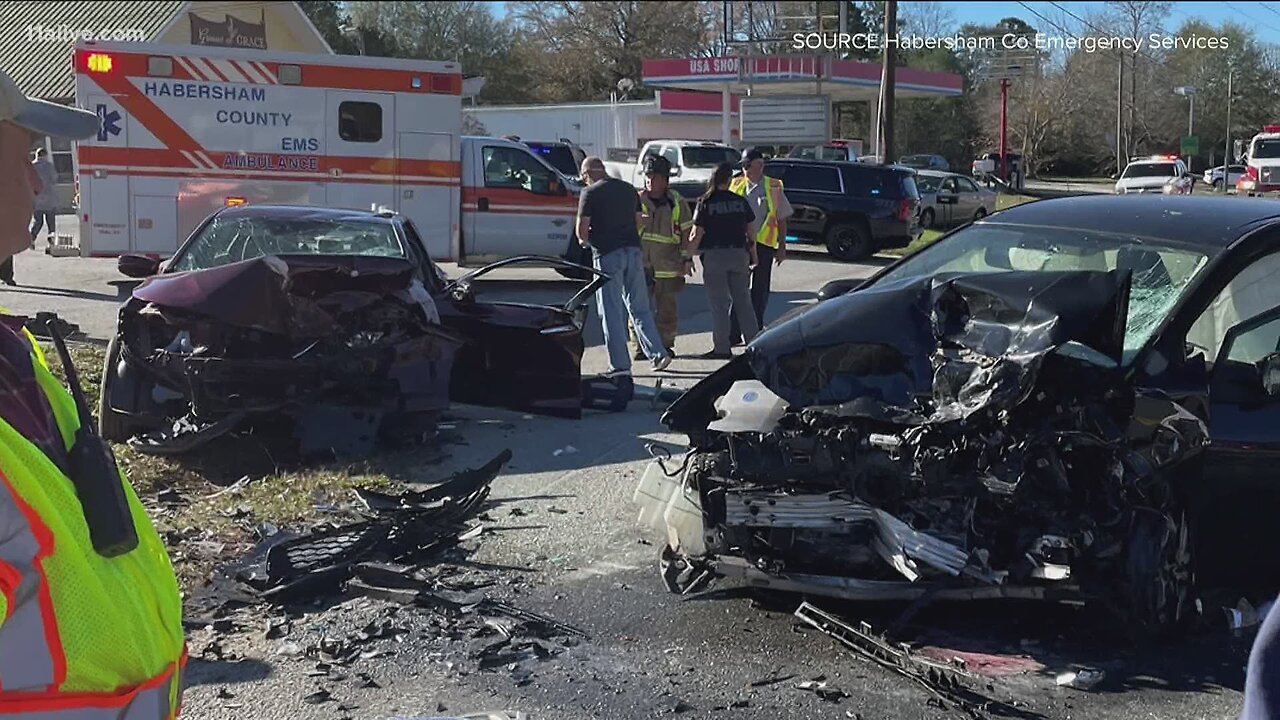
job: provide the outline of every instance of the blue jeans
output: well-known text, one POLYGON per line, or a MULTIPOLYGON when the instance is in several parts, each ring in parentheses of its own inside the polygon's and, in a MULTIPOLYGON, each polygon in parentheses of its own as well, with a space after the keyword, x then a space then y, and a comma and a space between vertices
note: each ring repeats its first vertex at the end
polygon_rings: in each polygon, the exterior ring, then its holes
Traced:
POLYGON ((637 340, 645 354, 652 360, 666 355, 666 351, 658 334, 656 320, 649 303, 642 250, 634 246, 621 248, 603 255, 594 255, 593 260, 594 267, 609 276, 610 280, 597 291, 598 309, 602 320, 605 342, 609 355, 611 372, 630 372, 632 361, 628 346, 628 313, 636 329, 637 340))

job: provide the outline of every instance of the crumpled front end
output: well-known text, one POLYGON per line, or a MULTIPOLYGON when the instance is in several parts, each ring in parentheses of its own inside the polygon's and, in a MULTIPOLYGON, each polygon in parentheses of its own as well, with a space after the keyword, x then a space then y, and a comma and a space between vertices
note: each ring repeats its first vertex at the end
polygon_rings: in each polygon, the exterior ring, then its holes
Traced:
POLYGON ((1120 365, 1129 285, 1128 274, 1079 272, 952 275, 869 288, 825 301, 765 332, 744 355, 688 392, 663 418, 670 427, 690 434, 692 447, 681 472, 655 463, 636 492, 644 522, 666 528, 675 564, 746 577, 752 584, 857 599, 1024 597, 1049 598, 1096 594, 1137 585, 1168 584, 1157 600, 1120 593, 1139 615, 1176 612, 1168 597, 1185 590, 1187 567, 1180 504, 1169 478, 1206 441, 1203 424, 1167 398, 1146 395, 1130 386, 1120 365))
POLYGON ((419 428, 448 406, 451 367, 460 340, 441 326, 435 305, 408 262, 392 258, 288 257, 270 256, 201 271, 160 276, 140 286, 122 309, 118 334, 108 361, 104 415, 110 413, 119 441, 128 438, 137 449, 162 455, 188 451, 258 416, 291 419, 303 454, 328 450, 343 454, 364 454, 385 429, 419 428))

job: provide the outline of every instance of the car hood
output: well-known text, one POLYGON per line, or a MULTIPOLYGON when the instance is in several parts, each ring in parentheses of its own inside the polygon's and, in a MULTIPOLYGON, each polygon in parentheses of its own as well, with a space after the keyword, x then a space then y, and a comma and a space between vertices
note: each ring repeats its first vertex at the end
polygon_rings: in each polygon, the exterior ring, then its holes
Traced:
POLYGON ((767 329, 750 344, 745 354, 698 384, 670 407, 663 421, 677 431, 698 431, 716 417, 712 405, 735 380, 757 378, 794 408, 817 408, 843 416, 860 416, 897 424, 940 422, 966 417, 984 407, 1015 405, 1031 391, 1044 356, 1059 349, 1102 367, 1117 368, 1121 357, 1130 286, 1129 271, 951 273, 876 285, 820 302, 767 329))
POLYGON ((333 330, 335 317, 363 309, 391 296, 422 306, 432 322, 440 320, 429 294, 415 275, 413 263, 399 258, 310 255, 267 256, 207 269, 158 275, 139 285, 132 293, 133 299, 154 305, 163 311, 193 315, 234 326, 294 337, 319 337, 333 330))
POLYGON ((1119 188, 1161 188, 1178 178, 1171 176, 1160 176, 1158 177, 1149 177, 1125 178, 1118 180, 1116 186, 1119 188))

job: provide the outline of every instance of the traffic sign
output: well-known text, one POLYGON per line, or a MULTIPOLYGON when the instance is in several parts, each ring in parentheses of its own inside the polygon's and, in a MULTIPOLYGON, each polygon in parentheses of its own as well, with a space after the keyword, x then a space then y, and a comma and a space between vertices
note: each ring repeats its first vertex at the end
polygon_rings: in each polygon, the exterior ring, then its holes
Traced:
POLYGON ((1198 136, 1186 136, 1181 139, 1181 154, 1185 157, 1195 156, 1199 154, 1199 140, 1198 136))

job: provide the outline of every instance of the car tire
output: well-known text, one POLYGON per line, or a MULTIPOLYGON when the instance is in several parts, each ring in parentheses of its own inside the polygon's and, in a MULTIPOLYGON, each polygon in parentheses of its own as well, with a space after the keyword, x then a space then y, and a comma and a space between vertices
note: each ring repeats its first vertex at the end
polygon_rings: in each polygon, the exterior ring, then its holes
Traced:
POLYGON ((98 433, 105 440, 116 443, 124 443, 134 434, 126 416, 111 409, 108 402, 110 387, 116 372, 120 355, 119 338, 117 334, 110 339, 106 350, 98 401, 98 433))
POLYGON ((1142 508, 1134 512, 1125 548, 1121 591, 1124 595, 1121 604, 1126 616, 1126 627, 1135 641, 1141 642, 1157 640, 1177 635, 1188 627, 1194 608, 1193 580, 1189 531, 1185 513, 1179 512, 1171 516, 1151 509, 1142 508))
POLYGON ((980 220, 987 216, 988 213, 986 209, 981 206, 975 213, 974 217, 974 221, 980 220))
POLYGON ((930 229, 934 226, 935 216, 934 210, 931 208, 926 208, 920 212, 919 226, 924 229, 930 229))
POLYGON ((870 235, 865 226, 859 223, 847 223, 833 226, 826 232, 826 245, 829 253, 833 258, 845 262, 853 262, 865 259, 871 256, 874 251, 870 235))

